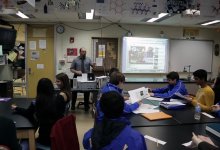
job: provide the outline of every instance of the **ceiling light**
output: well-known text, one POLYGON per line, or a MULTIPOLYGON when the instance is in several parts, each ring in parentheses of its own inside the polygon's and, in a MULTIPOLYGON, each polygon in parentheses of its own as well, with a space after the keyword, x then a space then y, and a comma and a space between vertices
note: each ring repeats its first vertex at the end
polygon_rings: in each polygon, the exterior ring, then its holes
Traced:
POLYGON ((93 19, 94 13, 94 9, 91 9, 91 12, 89 13, 86 12, 86 19, 90 19, 89 20, 93 19))
POLYGON ((220 22, 220 20, 216 20, 208 22, 201 24, 201 25, 205 26, 218 23, 220 22))
POLYGON ((147 21, 148 22, 153 22, 159 19, 168 15, 168 13, 160 13, 157 18, 152 18, 147 21))
POLYGON ((19 11, 15 14, 22 18, 26 18, 24 19, 30 18, 21 12, 19 11))

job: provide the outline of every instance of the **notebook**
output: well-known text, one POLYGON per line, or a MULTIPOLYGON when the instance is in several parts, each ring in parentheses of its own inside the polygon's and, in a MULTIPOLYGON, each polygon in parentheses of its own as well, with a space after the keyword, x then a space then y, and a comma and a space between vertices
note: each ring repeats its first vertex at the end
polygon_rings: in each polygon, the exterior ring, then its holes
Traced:
POLYGON ((220 123, 209 123, 211 124, 207 124, 206 129, 208 131, 220 138, 220 123))
POLYGON ((180 102, 161 102, 160 105, 161 106, 167 109, 171 109, 172 110, 185 108, 186 105, 180 102))
POLYGON ((143 117, 148 118, 146 119, 153 121, 151 120, 156 120, 167 119, 172 118, 172 116, 167 114, 163 112, 157 112, 153 113, 147 113, 141 114, 143 117))

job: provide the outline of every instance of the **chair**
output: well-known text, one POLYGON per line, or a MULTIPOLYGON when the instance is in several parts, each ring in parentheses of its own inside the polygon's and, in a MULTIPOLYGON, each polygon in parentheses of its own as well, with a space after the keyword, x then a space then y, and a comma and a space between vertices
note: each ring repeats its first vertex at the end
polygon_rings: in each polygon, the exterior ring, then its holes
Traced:
POLYGON ((75 116, 73 115, 68 115, 70 116, 66 116, 57 121, 52 128, 50 138, 51 136, 51 150, 78 150, 80 149, 79 144, 78 138, 75 121, 75 116))

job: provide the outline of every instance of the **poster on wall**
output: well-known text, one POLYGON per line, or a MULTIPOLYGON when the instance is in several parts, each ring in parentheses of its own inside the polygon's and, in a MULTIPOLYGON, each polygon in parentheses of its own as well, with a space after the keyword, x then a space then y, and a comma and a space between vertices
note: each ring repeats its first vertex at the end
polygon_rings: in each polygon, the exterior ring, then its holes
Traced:
POLYGON ((46 40, 39 40, 39 48, 42 49, 46 49, 46 40))
POLYGON ((29 49, 32 50, 36 50, 36 41, 29 41, 29 49))
POLYGON ((99 45, 98 48, 98 57, 105 57, 105 45, 99 45))
POLYGON ((74 60, 73 59, 77 57, 77 48, 67 48, 67 62, 70 63, 74 60))
POLYGON ((38 60, 40 56, 39 51, 31 51, 31 60, 38 60))

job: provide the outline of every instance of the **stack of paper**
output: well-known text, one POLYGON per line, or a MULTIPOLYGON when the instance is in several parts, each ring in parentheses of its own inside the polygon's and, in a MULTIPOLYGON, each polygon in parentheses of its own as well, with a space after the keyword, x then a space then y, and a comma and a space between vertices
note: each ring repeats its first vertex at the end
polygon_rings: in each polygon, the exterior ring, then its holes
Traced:
POLYGON ((130 96, 131 103, 134 103, 139 101, 145 98, 149 97, 148 88, 142 87, 137 89, 136 89, 128 91, 128 92, 130 96))
POLYGON ((180 102, 161 102, 160 105, 161 106, 168 109, 179 109, 185 107, 185 104, 184 104, 180 102))

